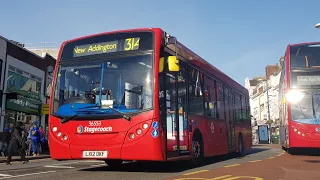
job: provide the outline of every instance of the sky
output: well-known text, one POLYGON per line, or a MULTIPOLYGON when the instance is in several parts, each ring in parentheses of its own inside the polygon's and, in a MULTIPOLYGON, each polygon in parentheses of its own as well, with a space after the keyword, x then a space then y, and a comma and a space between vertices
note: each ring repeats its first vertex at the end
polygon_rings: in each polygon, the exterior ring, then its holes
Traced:
POLYGON ((246 77, 265 76, 265 66, 269 64, 276 64, 284 53, 287 44, 320 40, 320 29, 313 28, 315 24, 320 22, 320 0, 299 1, 295 0, 272 0, 263 1, 245 0, 199 0, 195 1, 185 0, 163 0, 159 1, 153 0, 118 0, 114 1, 108 0, 93 0, 89 1, 77 0, 65 0, 43 1, 38 0, 18 1, 1 1, 0 12, 0 35, 12 40, 25 43, 50 42, 60 43, 65 40, 96 33, 122 29, 146 27, 159 27, 175 37, 182 43, 190 49, 238 82, 243 85, 246 77))

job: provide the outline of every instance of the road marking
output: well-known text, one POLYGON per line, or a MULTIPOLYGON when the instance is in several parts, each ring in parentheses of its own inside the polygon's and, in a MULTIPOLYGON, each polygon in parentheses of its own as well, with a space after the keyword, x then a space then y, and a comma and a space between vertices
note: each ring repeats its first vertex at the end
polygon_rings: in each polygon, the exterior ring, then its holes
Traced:
POLYGON ((0 176, 2 176, 7 177, 12 175, 6 174, 1 174, 0 172, 0 176))
POLYGON ((104 160, 84 160, 82 161, 77 161, 79 162, 83 162, 96 163, 98 162, 99 163, 103 161, 104 160))
POLYGON ((246 179, 259 180, 263 180, 263 178, 250 176, 236 176, 228 175, 224 175, 222 176, 221 176, 213 178, 189 178, 189 177, 174 179, 175 180, 231 180, 246 179))
POLYGON ((223 175, 225 176, 221 176, 210 179, 212 180, 220 180, 225 178, 232 177, 232 175, 223 175))
POLYGON ((61 163, 53 164, 53 166, 67 165, 80 163, 82 161, 74 161, 76 162, 71 162, 61 163))
POLYGON ((208 170, 201 170, 199 171, 191 172, 189 173, 183 174, 181 175, 185 175, 185 176, 194 174, 210 171, 208 170))
POLYGON ((43 167, 51 168, 55 168, 68 169, 75 168, 71 166, 65 166, 51 165, 47 165, 43 167))
POLYGON ((227 168, 227 167, 231 167, 238 166, 241 164, 232 164, 234 165, 223 166, 227 168))
POLYGON ((97 167, 106 166, 105 162, 104 164, 101 164, 91 165, 91 167, 97 167))
POLYGON ((42 174, 53 173, 57 171, 45 171, 43 172, 35 173, 25 174, 12 176, 2 177, 0 179, 6 179, 20 177, 29 176, 42 174))
POLYGON ((254 162, 258 162, 263 160, 254 160, 252 161, 248 161, 253 163, 254 162))
POLYGON ((222 180, 231 180, 242 179, 246 179, 259 180, 263 180, 263 178, 250 176, 233 176, 235 177, 230 177, 222 180))
POLYGON ((173 180, 210 180, 212 179, 202 178, 180 178, 176 179, 173 180))
POLYGON ((276 157, 274 157, 270 157, 267 159, 272 159, 276 157))

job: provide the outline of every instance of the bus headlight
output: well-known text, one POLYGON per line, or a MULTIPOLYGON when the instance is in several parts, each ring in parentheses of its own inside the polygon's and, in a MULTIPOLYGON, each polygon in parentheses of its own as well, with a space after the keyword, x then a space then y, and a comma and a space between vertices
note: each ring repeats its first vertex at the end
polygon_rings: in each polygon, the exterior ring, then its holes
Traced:
POLYGON ((57 131, 57 127, 53 127, 52 131, 55 132, 57 131))
POLYGON ((148 128, 148 124, 146 123, 144 124, 143 125, 143 129, 147 129, 148 128))
POLYGON ((304 95, 301 91, 297 90, 289 90, 289 91, 286 95, 286 99, 291 103, 296 103, 302 100, 304 96, 304 95))
POLYGON ((65 141, 69 138, 68 137, 67 135, 64 135, 62 139, 65 141))
POLYGON ((138 135, 142 134, 142 130, 140 129, 138 129, 136 133, 138 134, 136 135, 138 135))
POLYGON ((60 132, 58 132, 57 135, 59 137, 63 134, 60 132))
POLYGON ((130 134, 129 137, 130 139, 134 139, 134 134, 130 134))

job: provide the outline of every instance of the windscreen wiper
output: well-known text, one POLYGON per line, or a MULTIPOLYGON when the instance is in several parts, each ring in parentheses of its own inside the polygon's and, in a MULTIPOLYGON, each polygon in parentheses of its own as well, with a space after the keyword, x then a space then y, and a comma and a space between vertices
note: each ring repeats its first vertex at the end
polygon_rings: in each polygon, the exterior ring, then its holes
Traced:
POLYGON ((60 121, 62 124, 67 122, 73 119, 77 116, 79 115, 77 114, 74 115, 67 118, 65 117, 60 120, 60 121))
MULTIPOLYGON (((127 120, 131 120, 131 116, 125 114, 121 112, 110 106, 105 106, 112 110, 123 118, 127 120)), ((92 105, 94 106, 89 106, 81 108, 78 109, 83 109, 94 108, 96 107, 100 109, 104 106, 98 105, 92 105)))

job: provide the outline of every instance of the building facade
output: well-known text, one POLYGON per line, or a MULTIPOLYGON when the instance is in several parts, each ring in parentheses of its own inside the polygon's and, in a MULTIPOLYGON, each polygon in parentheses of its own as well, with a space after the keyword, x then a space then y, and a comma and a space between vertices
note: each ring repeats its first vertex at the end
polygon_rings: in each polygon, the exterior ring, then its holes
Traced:
POLYGON ((279 119, 279 101, 278 97, 279 89, 279 84, 281 73, 281 67, 277 65, 268 65, 266 68, 266 76, 254 78, 251 80, 248 78, 246 78, 245 83, 245 87, 248 89, 250 97, 250 106, 251 114, 252 118, 251 119, 253 139, 253 143, 257 144, 259 139, 258 134, 258 126, 265 125, 269 124, 271 126, 272 132, 274 136, 278 135, 279 119))
POLYGON ((5 127, 11 128, 15 122, 20 121, 24 123, 27 129, 33 123, 43 127, 46 131, 48 124, 48 106, 49 94, 47 90, 50 83, 50 76, 47 72, 48 65, 54 67, 56 60, 48 54, 43 57, 37 55, 26 49, 20 44, 6 39, 0 36, 0 58, 1 80, 0 84, 1 94, 1 100, 0 107, 1 111, 0 126, 0 132, 2 132, 5 127))

